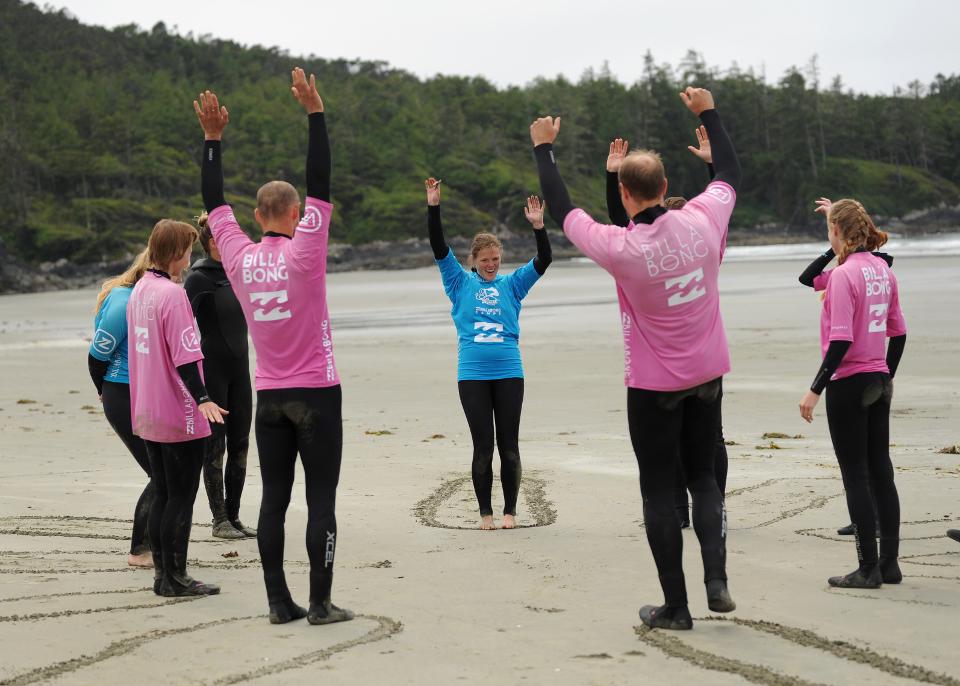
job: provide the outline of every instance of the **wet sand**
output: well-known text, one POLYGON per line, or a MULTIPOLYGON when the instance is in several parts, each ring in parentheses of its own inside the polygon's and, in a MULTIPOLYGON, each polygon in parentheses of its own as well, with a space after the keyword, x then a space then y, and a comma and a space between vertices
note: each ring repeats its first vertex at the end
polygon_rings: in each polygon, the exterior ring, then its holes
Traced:
MULTIPOLYGON (((960 257, 898 257, 895 265, 910 333, 896 385, 891 438, 903 513, 903 584, 874 591, 829 590, 825 578, 854 568, 854 543, 834 533, 848 519, 821 403, 813 426, 800 421, 796 405, 817 368, 819 299, 795 282, 805 261, 733 262, 722 269, 722 303, 735 367, 725 381, 724 428, 730 444, 728 569, 737 612, 696 622, 693 632, 636 631, 638 606, 662 600, 643 529, 636 466, 626 432, 621 343, 613 282, 592 264, 555 264, 525 302, 522 318, 526 395, 520 441, 524 472, 517 531, 474 531, 476 506, 469 477, 470 439, 455 387, 455 336, 436 270, 331 275, 329 291, 337 359, 344 387, 344 462, 338 502, 339 530, 334 601, 359 613, 355 622, 325 627, 268 624, 255 541, 213 541, 205 493, 198 494, 190 552, 194 576, 223 584, 221 596, 194 600, 156 598, 149 589, 153 574, 125 566, 131 516, 144 479, 102 416, 85 364, 92 291, 0 297, 0 684, 161 682, 166 684, 291 683, 315 677, 339 684, 489 683, 632 684, 648 679, 707 684, 960 684, 957 642, 960 612, 960 546, 942 534, 960 526, 960 456, 936 452, 960 441, 960 366, 957 355, 960 257), (792 438, 763 438, 772 431, 792 438)), ((306 604, 305 504, 299 475, 288 519, 287 576, 296 599, 306 604)), ((696 536, 686 531, 685 565, 692 613, 707 617, 696 536)), ((254 525, 260 496, 258 457, 252 449, 241 518, 254 525)))

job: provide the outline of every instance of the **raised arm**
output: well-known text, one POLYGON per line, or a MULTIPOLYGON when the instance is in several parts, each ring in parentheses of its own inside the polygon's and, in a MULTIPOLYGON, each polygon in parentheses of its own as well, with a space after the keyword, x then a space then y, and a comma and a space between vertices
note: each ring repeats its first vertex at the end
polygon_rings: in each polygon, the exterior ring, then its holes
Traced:
POLYGON ((609 153, 606 164, 606 196, 608 213, 611 223, 626 228, 630 220, 624 207, 620 196, 618 172, 622 162, 626 155, 629 147, 629 141, 618 138, 610 143, 609 153))
POLYGON ((329 202, 331 195, 331 155, 330 144, 325 122, 324 105, 316 87, 315 75, 311 74, 308 81, 302 68, 297 67, 291 71, 292 81, 291 92, 308 113, 309 129, 309 139, 306 166, 306 184, 308 196, 329 202))
POLYGON ((530 133, 534 148, 541 188, 547 210, 554 221, 562 228, 565 218, 574 208, 557 167, 552 145, 559 132, 561 119, 548 116, 537 119, 531 124, 530 133))
POLYGON ((208 213, 225 204, 221 152, 221 143, 222 133, 229 121, 229 114, 226 107, 219 104, 216 94, 208 90, 199 95, 198 100, 194 100, 194 109, 204 133, 205 139, 201 169, 201 187, 204 204, 208 213))
POLYGON ((731 140, 723 126, 718 113, 715 108, 713 97, 709 90, 699 88, 689 87, 679 95, 686 106, 699 117, 705 129, 710 144, 715 174, 714 180, 723 181, 732 187, 735 191, 739 188, 742 174, 740 164, 731 140))
POLYGON ((698 143, 698 147, 688 146, 689 151, 704 162, 707 166, 709 176, 711 181, 715 178, 716 174, 713 164, 712 150, 708 133, 705 126, 701 125, 695 131, 698 143))
POLYGON ((440 180, 430 177, 424 181, 426 190, 428 211, 427 216, 428 235, 432 251, 436 260, 442 260, 449 252, 443 233, 440 210, 440 180))
POLYGON ((552 251, 547 232, 545 231, 543 219, 544 207, 540 200, 537 196, 529 196, 524 209, 525 218, 532 224, 537 246, 537 255, 533 261, 533 265, 538 274, 542 276, 552 261, 552 251))

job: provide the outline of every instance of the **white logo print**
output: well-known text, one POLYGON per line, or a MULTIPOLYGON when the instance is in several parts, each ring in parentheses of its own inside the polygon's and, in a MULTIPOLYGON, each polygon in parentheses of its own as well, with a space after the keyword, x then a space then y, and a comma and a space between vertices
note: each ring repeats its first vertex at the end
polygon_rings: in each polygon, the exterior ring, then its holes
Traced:
POLYGON ((327 532, 327 538, 325 548, 325 554, 324 567, 328 567, 334 562, 335 544, 335 532, 331 532, 327 532))
POLYGON ((249 293, 250 302, 255 304, 266 305, 272 301, 276 301, 277 307, 269 309, 263 308, 257 308, 254 312, 254 321, 273 321, 285 319, 292 317, 292 313, 280 306, 288 302, 288 295, 286 290, 265 292, 249 293))
POLYGON ((677 285, 679 292, 675 293, 669 297, 667 303, 669 307, 679 306, 697 299, 705 295, 706 291, 704 287, 700 286, 695 286, 685 293, 682 291, 692 282, 702 282, 703 278, 703 267, 684 275, 668 279, 664 283, 666 289, 669 290, 677 285))
MULTIPOLYGON (((474 322, 474 330, 501 332, 503 331, 503 324, 488 322, 474 322)), ((474 341, 480 343, 494 343, 503 342, 504 338, 496 333, 491 334, 479 333, 475 336, 474 341)))
POLYGON ((868 332, 873 333, 886 333, 887 329, 887 317, 888 303, 881 303, 879 304, 874 304, 870 306, 870 314, 877 318, 870 321, 868 328, 868 332))
POLYGON ((184 329, 181 334, 181 344, 184 350, 188 352, 196 352, 200 350, 200 338, 192 325, 184 329))
POLYGON ((732 198, 732 194, 728 188, 719 184, 712 184, 705 192, 715 198, 723 204, 729 204, 732 198))
POLYGON ((493 287, 483 288, 478 290, 475 297, 478 300, 485 305, 492 306, 497 305, 498 303, 499 292, 497 288, 493 287))
POLYGON ((312 233, 318 231, 322 226, 322 215, 317 208, 308 205, 305 209, 303 217, 297 228, 298 232, 312 233))
POLYGON ((135 349, 137 353, 149 354, 148 342, 148 329, 145 327, 135 326, 135 336, 136 340, 135 349))
POLYGON ((108 355, 112 353, 116 347, 117 341, 113 335, 101 329, 97 329, 93 338, 93 346, 100 354, 108 355))

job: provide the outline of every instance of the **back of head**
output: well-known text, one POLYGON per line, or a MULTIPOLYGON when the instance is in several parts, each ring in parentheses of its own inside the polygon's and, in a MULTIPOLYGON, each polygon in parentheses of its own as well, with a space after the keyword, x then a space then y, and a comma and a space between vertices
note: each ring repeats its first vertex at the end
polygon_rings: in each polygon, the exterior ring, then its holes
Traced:
POLYGON ((145 248, 134 259, 128 268, 121 274, 107 279, 102 285, 97 297, 95 308, 95 312, 99 312, 106 298, 115 287, 131 287, 135 285, 143 275, 150 265, 149 258, 149 249, 145 248))
POLYGON ((148 240, 149 266, 158 269, 166 269, 173 262, 181 257, 193 244, 197 239, 197 230, 191 225, 187 223, 170 219, 161 219, 155 226, 148 240))
POLYGON ((851 253, 861 248, 871 251, 875 250, 884 245, 888 239, 887 233, 877 230, 871 218, 861 203, 852 199, 842 199, 832 204, 830 209, 828 219, 829 224, 835 226, 841 241, 841 248, 838 255, 838 263, 842 264, 851 253))
POLYGON ((278 219, 293 206, 299 205, 300 199, 297 191, 290 183, 283 181, 270 181, 259 188, 257 195, 257 209, 261 217, 266 220, 278 219))
POLYGON ((668 210, 681 209, 687 204, 687 200, 685 198, 678 196, 672 196, 664 200, 663 206, 668 210))
POLYGON ((641 149, 629 153, 621 164, 618 177, 620 182, 633 198, 640 201, 647 201, 657 199, 662 191, 666 180, 665 171, 660 155, 654 151, 641 149))
POLYGON ((212 232, 209 226, 208 213, 205 211, 195 218, 195 221, 199 230, 198 233, 198 239, 205 253, 209 258, 210 254, 210 243, 212 239, 212 232))

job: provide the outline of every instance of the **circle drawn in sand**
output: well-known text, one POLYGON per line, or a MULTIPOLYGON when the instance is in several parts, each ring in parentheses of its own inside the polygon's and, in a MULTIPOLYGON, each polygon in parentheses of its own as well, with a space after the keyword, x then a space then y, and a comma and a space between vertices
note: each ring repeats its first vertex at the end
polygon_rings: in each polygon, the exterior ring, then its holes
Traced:
MULTIPOLYGON (((115 658, 124 656, 151 642, 174 636, 187 634, 218 626, 252 620, 264 620, 262 614, 214 620, 190 626, 170 629, 157 629, 115 641, 96 653, 62 661, 26 672, 0 682, 1 686, 21 686, 48 681, 115 658)), ((215 680, 213 684, 234 684, 306 666, 324 660, 357 646, 386 639, 402 630, 402 623, 388 617, 364 615, 360 614, 355 619, 372 621, 376 623, 375 627, 361 636, 328 647, 315 650, 288 660, 280 661, 249 672, 225 676, 215 680)))
MULTIPOLYGON (((910 565, 915 565, 924 567, 926 571, 936 572, 941 570, 948 571, 956 570, 960 565, 960 552, 956 551, 900 556, 900 562, 910 565)), ((928 574, 909 574, 905 576, 949 580, 960 580, 960 576, 948 576, 928 574)))
MULTIPOLYGON (((414 514, 418 521, 425 526, 440 528, 462 530, 479 530, 475 522, 478 516, 476 508, 476 500, 470 475, 445 479, 433 493, 416 504, 413 509, 414 514), (461 503, 470 503, 465 507, 456 507, 452 502, 457 495, 461 503)), ((518 529, 548 526, 556 522, 557 514, 554 504, 546 497, 545 481, 534 474, 524 474, 520 488, 521 493, 526 503, 527 511, 533 518, 533 523, 526 523, 523 512, 518 517, 518 529)))
MULTIPOLYGON (((86 516, 56 515, 22 515, 14 516, 0 517, 0 534, 37 537, 42 536, 108 540, 129 541, 132 520, 119 518, 86 516)), ((208 538, 197 539, 191 538, 191 542, 218 543, 236 544, 236 541, 224 541, 220 539, 208 538)), ((192 523, 193 527, 211 527, 210 523, 192 523)))
MULTIPOLYGON (((143 572, 143 568, 132 567, 123 562, 126 553, 120 551, 104 550, 58 550, 28 551, 2 550, 0 554, 0 574, 40 574, 45 575, 143 572)), ((261 567, 259 556, 253 556, 247 559, 223 559, 205 560, 189 558, 187 563, 189 568, 223 570, 235 570, 261 567)), ((301 560, 285 560, 283 564, 287 567, 309 567, 309 562, 301 560)))
MULTIPOLYGON (((960 518, 940 518, 924 520, 905 521, 900 524, 900 541, 932 540, 945 539, 944 530, 944 525, 953 522, 959 522, 960 518), (907 532, 914 535, 904 535, 904 527, 908 528, 907 532)), ((837 534, 835 529, 827 528, 807 528, 794 531, 798 534, 819 538, 824 540, 849 543, 853 541, 853 536, 841 536, 837 534)))
MULTIPOLYGON (((757 631, 773 635, 802 647, 815 649, 848 661, 865 665, 891 676, 939 686, 960 686, 960 680, 945 674, 934 672, 923 667, 906 662, 898 658, 880 654, 871 649, 854 645, 846 641, 828 639, 808 630, 765 621, 710 616, 699 618, 695 621, 728 622, 757 631)), ((652 629, 645 626, 636 626, 635 631, 641 641, 659 649, 670 657, 678 658, 704 669, 737 675, 747 681, 768 686, 816 686, 813 682, 777 671, 764 666, 719 655, 693 647, 671 633, 652 629)))

